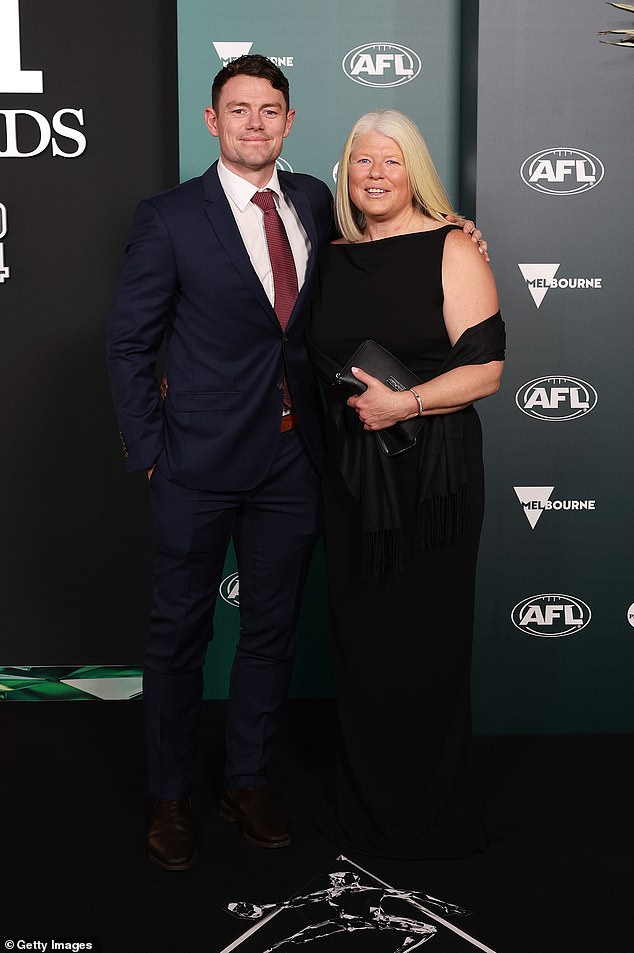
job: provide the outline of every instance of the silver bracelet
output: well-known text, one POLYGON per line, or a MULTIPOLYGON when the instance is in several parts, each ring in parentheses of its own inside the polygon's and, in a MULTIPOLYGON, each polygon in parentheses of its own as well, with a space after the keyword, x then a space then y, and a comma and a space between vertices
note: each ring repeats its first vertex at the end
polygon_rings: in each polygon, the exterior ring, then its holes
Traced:
POLYGON ((409 388, 409 391, 412 393, 416 400, 418 405, 418 416, 423 415, 423 404, 420 396, 416 390, 412 388, 409 388))

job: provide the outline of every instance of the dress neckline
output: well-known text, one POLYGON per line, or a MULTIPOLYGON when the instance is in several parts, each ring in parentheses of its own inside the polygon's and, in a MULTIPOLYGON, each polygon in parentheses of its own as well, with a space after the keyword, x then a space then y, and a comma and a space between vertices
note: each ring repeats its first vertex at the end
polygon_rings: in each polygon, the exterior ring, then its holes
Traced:
POLYGON ((329 247, 345 248, 362 248, 379 245, 388 242, 401 239, 409 239, 421 236, 441 233, 448 229, 460 227, 452 223, 448 223, 437 228, 413 232, 399 234, 369 241, 353 242, 333 242, 329 243, 329 247))

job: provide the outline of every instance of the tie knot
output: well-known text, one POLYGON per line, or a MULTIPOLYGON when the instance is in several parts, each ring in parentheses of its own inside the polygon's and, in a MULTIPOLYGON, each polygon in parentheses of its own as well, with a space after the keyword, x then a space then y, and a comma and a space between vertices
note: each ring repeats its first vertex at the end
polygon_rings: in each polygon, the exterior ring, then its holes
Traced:
POLYGON ((266 190, 261 192, 256 192, 252 197, 251 201, 258 206, 265 212, 270 211, 275 208, 275 204, 272 190, 266 190))

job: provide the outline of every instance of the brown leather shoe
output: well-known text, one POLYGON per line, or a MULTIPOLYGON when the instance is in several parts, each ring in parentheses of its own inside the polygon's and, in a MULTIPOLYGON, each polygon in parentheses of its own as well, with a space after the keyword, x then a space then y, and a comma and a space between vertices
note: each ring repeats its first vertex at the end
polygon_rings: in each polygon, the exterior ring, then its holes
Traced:
POLYGON ((243 789, 223 792, 220 801, 220 815, 227 820, 240 824, 247 840, 256 846, 266 848, 285 847, 291 845, 291 836, 281 809, 273 802, 266 787, 250 787, 243 789))
POLYGON ((147 847, 148 856, 161 867, 170 870, 185 870, 192 866, 198 853, 195 844, 191 804, 189 799, 175 800, 165 800, 155 799, 152 818, 148 832, 147 847))

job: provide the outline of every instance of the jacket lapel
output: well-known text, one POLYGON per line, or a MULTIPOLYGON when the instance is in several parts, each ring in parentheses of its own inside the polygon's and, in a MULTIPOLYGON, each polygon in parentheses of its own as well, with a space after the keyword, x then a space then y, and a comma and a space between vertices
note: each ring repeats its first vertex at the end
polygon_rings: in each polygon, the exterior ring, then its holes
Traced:
POLYGON ((203 192, 205 203, 205 213, 219 241, 244 281, 268 315, 275 323, 279 322, 259 279, 253 267, 237 226, 228 200, 221 185, 216 171, 217 163, 213 164, 202 176, 203 192))
MULTIPOLYGON (((206 215, 218 239, 246 284, 251 290, 271 320, 279 325, 278 319, 272 306, 253 267, 237 226, 228 200, 220 183, 215 162, 202 176, 203 191, 206 215)), ((305 279, 289 321, 292 322, 305 305, 308 298, 312 275, 316 266, 318 246, 318 238, 313 214, 306 194, 294 184, 292 176, 279 172, 279 177, 282 188, 296 210, 311 243, 311 250, 307 263, 305 279)))

